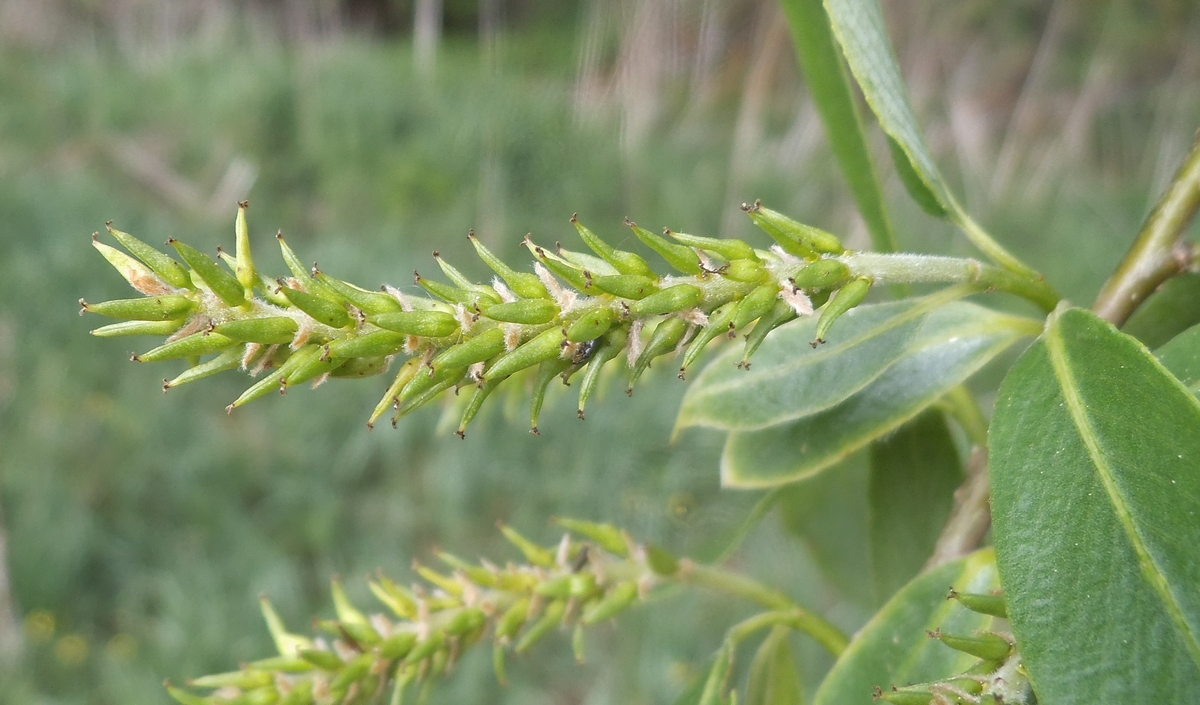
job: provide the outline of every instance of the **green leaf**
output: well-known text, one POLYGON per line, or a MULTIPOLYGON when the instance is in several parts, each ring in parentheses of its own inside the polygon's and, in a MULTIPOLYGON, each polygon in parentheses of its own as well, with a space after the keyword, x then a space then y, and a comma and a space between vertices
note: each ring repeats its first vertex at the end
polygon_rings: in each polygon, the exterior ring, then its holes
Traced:
POLYGON ((726 487, 761 488, 797 481, 833 465, 861 447, 901 426, 1022 336, 1029 335, 1040 329, 1039 321, 1006 315, 974 304, 959 301, 929 313, 913 341, 897 361, 865 389, 827 411, 763 430, 731 432, 722 456, 722 482, 726 487))
POLYGON ((1189 272, 1170 278, 1137 309, 1122 328, 1124 332, 1137 338, 1150 348, 1154 349, 1163 345, 1186 329, 1200 323, 1200 273, 1189 272))
POLYGON ((960 458, 944 416, 940 411, 927 411, 886 438, 872 445, 870 454, 869 515, 870 546, 876 595, 883 599, 891 595, 916 575, 929 558, 953 507, 953 493, 965 479, 960 458))
POLYGON ((782 524, 802 541, 825 576, 840 594, 865 607, 874 608, 880 604, 872 589, 872 571, 868 524, 868 483, 870 471, 867 454, 861 452, 854 454, 836 467, 782 488, 777 501, 782 524))
POLYGON ((1195 395, 1200 396, 1200 325, 1196 325, 1181 333, 1156 351, 1156 355, 1161 363, 1195 395))
POLYGON ((874 250, 892 253, 898 249, 880 185, 865 137, 862 118, 854 96, 844 61, 834 39, 828 16, 820 0, 783 0, 782 5, 790 27, 803 73, 829 138, 836 157, 870 233, 874 250))
POLYGON ((1000 388, 990 439, 994 539, 1013 628, 1040 701, 1051 703, 1149 702, 1194 702, 1200 692, 1200 514, 1200 403, 1137 342, 1087 311, 1070 309, 1053 314, 1042 337, 1019 359, 1000 388))
POLYGON ((816 338, 817 316, 808 316, 775 329, 753 356, 750 370, 738 368, 743 352, 739 347, 730 346, 701 372, 685 394, 676 427, 704 426, 732 430, 756 430, 818 413, 837 405, 872 382, 899 358, 912 340, 930 310, 945 302, 944 296, 935 296, 856 307, 842 316, 829 342, 814 349, 809 343, 816 338))
POLYGON ((745 703, 749 705, 800 705, 804 700, 803 689, 788 642, 789 629, 785 627, 775 627, 768 635, 758 649, 751 663, 745 703))
POLYGON ((872 702, 872 689, 941 679, 959 674, 977 660, 927 637, 927 631, 939 628, 951 633, 970 634, 975 630, 989 627, 993 618, 969 611, 957 603, 946 599, 947 588, 952 586, 960 591, 988 593, 999 586, 992 550, 984 549, 964 558, 944 564, 917 577, 900 591, 860 630, 819 687, 814 701, 815 705, 866 705, 872 702))
POLYGON ((891 141, 898 169, 904 177, 906 168, 913 178, 903 178, 917 203, 937 205, 943 212, 960 213, 961 209, 944 180, 923 137, 890 41, 881 9, 877 0, 824 0, 835 36, 841 46, 850 67, 880 125, 891 141))

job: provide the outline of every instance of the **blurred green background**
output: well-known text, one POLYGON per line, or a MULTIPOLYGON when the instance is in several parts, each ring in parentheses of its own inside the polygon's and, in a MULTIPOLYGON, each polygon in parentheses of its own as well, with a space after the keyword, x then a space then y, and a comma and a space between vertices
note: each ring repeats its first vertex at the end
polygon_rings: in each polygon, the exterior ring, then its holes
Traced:
MULTIPOLYGON (((547 543, 557 537, 547 517, 563 514, 618 523, 681 554, 712 558, 759 496, 720 490, 716 471, 722 438, 696 432, 668 441, 684 384, 660 370, 629 400, 614 387, 578 423, 570 396, 561 393, 543 414, 541 438, 528 435, 525 406, 493 405, 462 442, 440 425, 436 409, 368 434, 364 422, 387 380, 341 382, 265 400, 226 417, 222 408, 249 383, 235 373, 162 395, 159 381, 177 369, 126 362, 139 339, 93 339, 74 302, 127 296, 124 283, 87 244, 106 220, 153 243, 175 236, 207 250, 231 243, 236 200, 247 197, 260 270, 283 271, 270 236, 281 227, 304 258, 358 284, 410 286, 412 269, 435 270, 430 249, 481 279, 487 271, 468 254, 467 228, 514 264, 528 260, 518 245, 526 231, 545 242, 572 240, 571 212, 618 243, 629 240, 620 219, 703 234, 756 238, 737 205, 754 198, 865 246, 867 238, 834 164, 775 5, 761 0, 415 0, 150 1, 0 0, 0 519, 7 556, 0 586, 0 701, 7 703, 166 703, 161 683, 226 669, 270 651, 255 596, 266 593, 295 630, 329 611, 328 580, 339 573, 362 604, 369 604, 364 578, 377 568, 408 581, 410 562, 439 546, 465 557, 516 558, 493 527, 500 519, 547 543)), ((1194 2, 894 0, 885 9, 930 142, 974 214, 1073 300, 1088 302, 1127 245, 1200 123, 1200 10, 1194 2)), ((589 634, 589 663, 579 667, 553 639, 510 667, 510 687, 496 686, 485 654, 471 654, 434 694, 434 702, 669 703, 693 683, 729 625, 749 606, 687 593, 589 634)), ((731 561, 853 630, 878 606, 867 576, 860 481, 817 516, 765 521, 731 561)), ((951 230, 910 206, 889 163, 879 161, 904 249, 969 254, 951 230)), ((798 645, 809 690, 829 664, 817 648, 798 645)))

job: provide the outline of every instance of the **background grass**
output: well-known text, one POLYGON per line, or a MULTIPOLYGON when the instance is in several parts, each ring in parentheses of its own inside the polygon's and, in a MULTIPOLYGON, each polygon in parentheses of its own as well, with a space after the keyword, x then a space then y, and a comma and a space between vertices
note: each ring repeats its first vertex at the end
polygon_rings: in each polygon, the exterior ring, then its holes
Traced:
MULTIPOLYGON (((367 605, 364 577, 377 568, 407 580, 412 558, 428 559, 435 545, 467 557, 515 558, 493 528, 500 519, 545 542, 557 538, 546 517, 561 514, 614 522, 685 555, 713 556, 758 496, 719 491, 716 469, 722 438, 695 432, 668 443, 683 384, 660 370, 629 400, 613 386, 579 424, 568 394, 544 411, 540 439, 527 435, 524 405, 493 405, 460 443, 430 410, 369 434, 362 422, 387 383, 380 378, 296 391, 225 416, 221 409, 249 383, 235 373, 161 395, 159 381, 177 370, 125 362, 137 341, 92 339, 74 301, 125 297, 124 285, 88 246, 87 236, 107 220, 154 243, 173 235, 207 250, 231 242, 235 200, 247 196, 260 269, 283 270, 269 237, 280 227, 303 257, 361 285, 408 284, 413 268, 433 271, 432 248, 472 275, 485 277, 464 236, 469 227, 511 262, 523 262, 520 236, 569 242, 571 212, 617 243, 628 243, 620 218, 697 233, 755 237, 735 208, 752 197, 866 244, 784 43, 770 54, 771 5, 741 1, 724 8, 722 51, 699 79, 686 38, 701 36, 687 17, 672 26, 679 45, 662 56, 659 79, 620 77, 644 4, 532 17, 485 43, 451 32, 442 43, 434 76, 420 77, 405 35, 379 38, 342 30, 295 39, 264 29, 264 19, 239 15, 215 30, 138 43, 108 24, 62 29, 53 41, 6 36, 0 44, 0 499, 22 654, 2 669, 0 701, 18 703, 162 703, 162 682, 230 668, 270 650, 255 597, 266 592, 293 628, 329 612, 327 582, 334 573, 367 605)), ((1199 16, 1185 3, 1110 3, 1099 13, 1083 4, 909 2, 889 5, 901 55, 935 149, 983 223, 1075 301, 1088 301, 1126 246, 1199 121, 1200 89, 1199 16)), ((510 667, 512 686, 499 690, 484 656, 472 655, 434 696, 436 702, 669 702, 690 685, 743 605, 690 594, 645 607, 638 616, 589 634, 589 663, 581 668, 552 643, 510 667)), ((733 562, 854 630, 875 607, 868 590, 854 590, 865 543, 843 546, 845 565, 830 565, 819 536, 794 536, 772 519, 759 529, 733 562)), ((889 166, 881 162, 905 249, 963 254, 970 251, 950 230, 908 205, 889 166)), ((808 689, 829 664, 811 645, 797 643, 808 689)))

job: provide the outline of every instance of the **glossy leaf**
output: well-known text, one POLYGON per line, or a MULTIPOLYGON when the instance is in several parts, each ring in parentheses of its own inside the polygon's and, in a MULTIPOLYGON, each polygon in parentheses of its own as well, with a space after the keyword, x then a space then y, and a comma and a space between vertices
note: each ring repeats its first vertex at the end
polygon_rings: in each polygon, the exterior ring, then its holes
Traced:
POLYGON ((800 705, 804 702, 803 689, 788 642, 789 629, 785 627, 777 627, 770 632, 758 649, 751 663, 747 686, 746 705, 800 705))
POLYGON ((1156 355, 1161 363, 1195 395, 1200 395, 1200 325, 1196 325, 1180 334, 1156 351, 1156 355))
POLYGON ((1018 339, 1035 332, 1041 325, 1033 320, 1005 315, 971 303, 957 302, 931 312, 910 345, 892 366, 864 389, 828 411, 762 430, 730 433, 722 457, 722 483, 728 487, 757 488, 774 486, 800 480, 831 466, 854 451, 898 428, 1018 339))
POLYGON ((1200 564, 1200 403, 1137 342, 1087 311, 1072 308, 1052 315, 1045 333, 1016 363, 1000 389, 990 439, 994 537, 1013 628, 1040 700, 1050 703, 1150 702, 1194 702, 1200 693, 1200 564))
POLYGON ((952 633, 970 634, 973 630, 987 628, 994 618, 969 611, 956 602, 946 599, 947 587, 952 586, 961 591, 989 592, 999 586, 993 555, 990 549, 985 549, 964 558, 952 561, 922 574, 904 587, 859 631, 822 683, 815 697, 815 705, 867 705, 872 703, 872 689, 941 679, 960 673, 977 660, 927 637, 927 631, 939 628, 952 633))
POLYGON ((808 316, 774 330, 752 358, 749 371, 737 367, 743 352, 731 345, 704 369, 688 389, 681 406, 677 427, 703 426, 732 430, 751 430, 769 427, 829 409, 866 387, 897 360, 910 343, 930 310, 945 300, 941 298, 927 297, 858 307, 845 314, 828 342, 813 349, 810 344, 816 337, 817 317, 808 316))
POLYGON ((783 525, 803 542, 823 574, 842 596, 872 610, 880 604, 873 591, 872 569, 868 521, 868 485, 870 470, 867 453, 860 451, 833 468, 782 488, 776 503, 783 525))
POLYGON ((842 56, 833 36, 828 16, 820 0, 783 0, 782 5, 788 21, 808 88, 820 114, 835 155, 870 233, 874 250, 886 252, 895 251, 897 247, 879 181, 866 140, 862 119, 842 56))
POLYGON ((878 0, 824 0, 835 36, 853 73, 880 125, 889 138, 898 169, 915 200, 928 210, 938 214, 934 209, 957 214, 960 208, 944 180, 923 137, 892 47, 878 0))
POLYGON ((883 599, 889 596, 914 577, 929 558, 953 506, 953 492, 963 483, 964 475, 960 458, 944 416, 940 411, 928 411, 902 427, 895 433, 873 444, 870 451, 869 526, 871 557, 876 594, 883 599))

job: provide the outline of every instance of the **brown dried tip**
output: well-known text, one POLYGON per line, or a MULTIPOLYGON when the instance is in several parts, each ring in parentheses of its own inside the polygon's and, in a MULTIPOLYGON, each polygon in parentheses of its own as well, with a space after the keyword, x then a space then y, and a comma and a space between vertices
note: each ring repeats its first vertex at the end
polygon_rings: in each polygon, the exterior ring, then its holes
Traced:
POLYGON ((171 386, 168 379, 164 377, 163 381, 162 390, 164 394, 171 388, 171 386))
POLYGON ((81 307, 79 314, 81 317, 88 309, 88 305, 86 301, 81 297, 78 302, 81 307))
POLYGON ((570 219, 570 222, 574 223, 578 221, 578 216, 577 211, 575 214, 574 212, 570 219))
POLYGON ((626 389, 626 393, 628 397, 632 398, 633 394, 633 387, 631 386, 626 389))
POLYGON ((133 362, 141 362, 141 360, 137 354, 133 352, 130 356, 130 360, 133 362))
POLYGON ((166 241, 166 244, 170 245, 178 241, 177 240, 177 239, 173 237, 169 237, 166 241))
POLYGON ((741 361, 737 363, 737 368, 748 371, 751 367, 751 363, 745 360, 741 361))
POLYGON ((281 377, 279 381, 280 390, 279 391, 281 395, 286 395, 288 386, 287 382, 285 378, 281 377))
POLYGON ((243 200, 238 202, 238 206, 244 209, 249 207, 249 201, 247 200, 243 200))
POLYGON ((225 408, 227 415, 231 415, 233 412, 235 408, 233 404, 229 404, 225 408))
POLYGON ((936 629, 926 631, 927 637, 933 639, 938 639, 942 636, 940 628, 934 628, 936 629))
POLYGON ((531 435, 540 436, 540 432, 537 426, 532 426, 530 430, 531 435))
POLYGON ((368 421, 366 425, 367 425, 368 431, 373 431, 374 427, 374 423, 369 421, 368 421))
POLYGON ((585 414, 584 410, 580 409, 578 410, 577 411, 577 416, 580 421, 585 420, 585 414))
POLYGON ((276 234, 276 238, 282 240, 283 238, 283 234, 281 229, 279 229, 276 234))
POLYGON ((682 367, 681 367, 677 376, 677 378, 681 380, 685 380, 686 368, 682 367))
POLYGON ((417 270, 414 270, 414 283, 420 284, 419 283, 422 277, 421 276, 417 270))
POLYGON ((628 227, 633 227, 637 224, 633 221, 627 216, 624 219, 624 225, 628 227))
POLYGON ((457 435, 460 439, 461 440, 465 440, 465 431, 460 429, 460 430, 455 431, 455 435, 457 435))
POLYGON ((826 342, 824 338, 819 338, 809 343, 813 348, 817 348, 820 345, 826 342))
POLYGON ((99 233, 97 232, 93 232, 91 236, 93 242, 98 241, 99 237, 99 233))
POLYGON ((473 228, 469 230, 467 235, 468 239, 472 239, 472 240, 476 238, 473 228))
POLYGON ((877 700, 881 698, 883 694, 882 690, 879 685, 874 685, 872 689, 872 696, 873 700, 877 700))
POLYGON ((433 252, 433 256, 436 260, 436 258, 440 258, 440 251, 438 250, 434 250, 433 252))
POLYGON ((951 600, 955 599, 958 595, 957 591, 951 586, 945 599, 947 600, 951 600))

